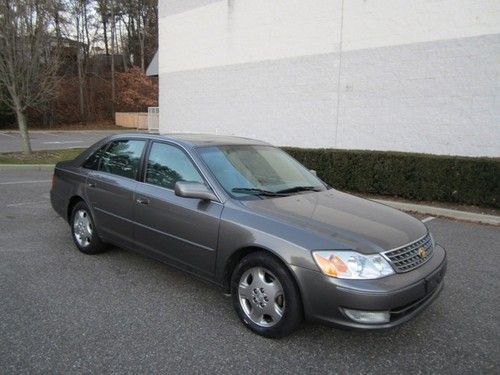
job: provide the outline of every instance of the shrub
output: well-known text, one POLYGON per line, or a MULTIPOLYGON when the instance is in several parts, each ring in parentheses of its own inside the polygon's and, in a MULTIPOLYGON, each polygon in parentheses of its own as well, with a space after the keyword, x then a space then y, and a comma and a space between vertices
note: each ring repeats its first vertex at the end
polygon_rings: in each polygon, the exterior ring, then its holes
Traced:
POLYGON ((158 86, 156 81, 147 76, 139 67, 134 67, 123 73, 118 73, 116 79, 117 96, 116 99, 116 110, 119 112, 147 112, 148 107, 153 107, 158 106, 158 86))
POLYGON ((310 169, 315 169, 324 181, 336 188, 349 191, 394 196, 415 200, 421 200, 449 202, 485 206, 500 207, 500 158, 478 158, 390 152, 321 149, 283 148, 290 154, 310 169))

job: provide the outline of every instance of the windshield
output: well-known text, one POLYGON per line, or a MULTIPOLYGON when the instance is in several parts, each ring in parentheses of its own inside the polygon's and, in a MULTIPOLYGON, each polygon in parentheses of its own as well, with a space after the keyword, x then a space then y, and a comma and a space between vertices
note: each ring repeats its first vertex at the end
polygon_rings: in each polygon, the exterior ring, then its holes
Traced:
POLYGON ((327 189, 323 182, 285 152, 272 146, 252 145, 229 145, 225 146, 202 147, 198 149, 200 156, 226 191, 234 197, 242 199, 254 196, 282 196, 303 191, 318 191, 327 189))

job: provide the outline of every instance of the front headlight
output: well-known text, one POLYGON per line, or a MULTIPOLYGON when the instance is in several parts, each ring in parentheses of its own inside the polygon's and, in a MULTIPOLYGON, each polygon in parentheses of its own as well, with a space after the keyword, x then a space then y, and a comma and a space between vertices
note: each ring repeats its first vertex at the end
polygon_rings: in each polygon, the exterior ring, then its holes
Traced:
POLYGON ((375 279, 384 277, 395 273, 389 263, 380 254, 365 255, 352 251, 314 251, 313 257, 321 271, 326 275, 338 278, 347 279, 375 279))

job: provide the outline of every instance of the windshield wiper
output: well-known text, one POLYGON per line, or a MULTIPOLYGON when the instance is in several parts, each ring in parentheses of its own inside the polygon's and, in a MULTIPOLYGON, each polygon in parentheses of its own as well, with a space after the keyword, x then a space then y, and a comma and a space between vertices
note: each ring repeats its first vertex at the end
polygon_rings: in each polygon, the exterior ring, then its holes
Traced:
POLYGON ((267 190, 265 190, 257 188, 248 188, 236 187, 238 188, 234 188, 230 191, 237 193, 244 193, 256 195, 269 196, 286 196, 287 194, 280 192, 275 192, 267 190))
POLYGON ((320 191, 321 188, 316 186, 297 186, 293 187, 277 191, 276 193, 283 194, 299 192, 306 191, 320 191))

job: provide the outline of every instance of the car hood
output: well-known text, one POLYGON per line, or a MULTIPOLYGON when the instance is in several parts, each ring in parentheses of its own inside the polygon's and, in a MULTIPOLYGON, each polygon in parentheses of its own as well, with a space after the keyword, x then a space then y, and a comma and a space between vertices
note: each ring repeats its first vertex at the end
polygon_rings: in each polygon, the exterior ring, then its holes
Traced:
POLYGON ((332 240, 332 245, 337 249, 351 249, 366 253, 374 253, 399 247, 414 241, 425 235, 428 230, 423 223, 409 215, 385 205, 337 191, 332 189, 321 192, 310 192, 283 197, 259 200, 245 201, 245 205, 254 212, 317 233, 332 240))

